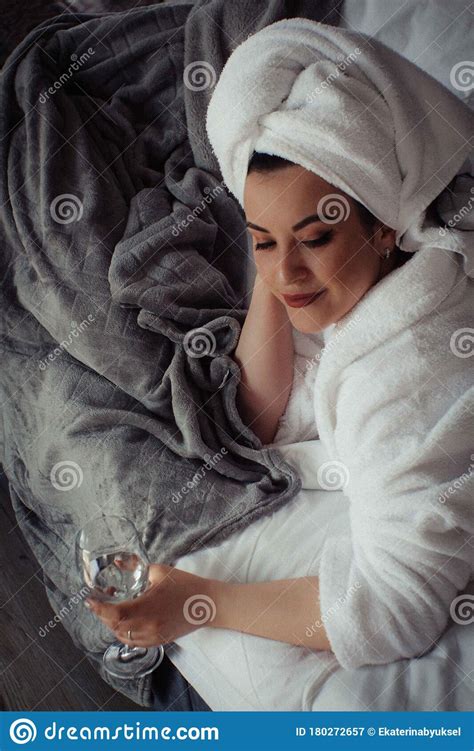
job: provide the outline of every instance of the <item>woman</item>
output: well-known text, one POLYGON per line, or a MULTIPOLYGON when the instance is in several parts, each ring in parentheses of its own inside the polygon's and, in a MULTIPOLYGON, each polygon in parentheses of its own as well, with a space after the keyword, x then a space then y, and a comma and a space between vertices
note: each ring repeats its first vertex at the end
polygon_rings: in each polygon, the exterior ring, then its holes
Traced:
POLYGON ((293 342, 293 329, 309 333, 326 329, 346 315, 366 292, 388 273, 404 263, 410 257, 395 246, 395 231, 380 222, 362 205, 315 174, 282 158, 255 153, 249 164, 245 196, 246 216, 259 216, 259 226, 251 221, 246 222, 253 240, 257 274, 251 303, 235 355, 242 372, 238 398, 240 413, 265 445, 271 442, 286 406, 294 375, 293 342), (274 238, 281 234, 280 252, 274 238), (273 378, 270 385, 268 374, 273 378))
POLYGON ((464 106, 429 76, 375 41, 300 18, 273 23, 238 46, 225 65, 208 108, 207 131, 225 181, 245 210, 257 271, 250 309, 235 353, 242 375, 237 396, 239 411, 264 444, 279 446, 308 480, 293 502, 218 545, 180 558, 174 567, 152 566, 150 591, 133 603, 92 605, 118 638, 136 645, 178 642, 168 654, 213 708, 306 709, 302 695, 339 666, 382 665, 428 652, 446 627, 454 599, 473 575, 472 467, 468 437, 472 434, 472 379, 466 365, 465 337, 472 333, 473 249, 471 234, 450 219, 445 228, 436 212, 446 207, 444 190, 448 184, 451 196, 467 181, 463 164, 471 151, 472 118, 464 106), (279 677, 261 682, 271 664, 279 677), (199 649, 206 658, 199 669, 199 649), (235 691, 225 693, 226 679, 235 691))

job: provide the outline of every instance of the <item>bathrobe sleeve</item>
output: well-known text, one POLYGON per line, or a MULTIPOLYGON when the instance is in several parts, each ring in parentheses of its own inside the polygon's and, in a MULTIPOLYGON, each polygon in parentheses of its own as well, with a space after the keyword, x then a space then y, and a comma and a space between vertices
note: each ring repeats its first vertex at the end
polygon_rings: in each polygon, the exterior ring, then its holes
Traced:
POLYGON ((420 655, 429 650, 445 629, 459 593, 465 588, 473 573, 474 535, 473 497, 474 455, 468 447, 472 442, 472 409, 474 389, 469 389, 457 363, 458 374, 447 375, 425 371, 415 359, 412 369, 405 359, 402 377, 397 367, 384 366, 371 374, 358 364, 339 386, 337 395, 335 442, 347 481, 344 491, 349 498, 350 535, 326 539, 322 550, 319 574, 321 619, 333 651, 341 666, 348 669, 370 664, 381 664, 420 655))

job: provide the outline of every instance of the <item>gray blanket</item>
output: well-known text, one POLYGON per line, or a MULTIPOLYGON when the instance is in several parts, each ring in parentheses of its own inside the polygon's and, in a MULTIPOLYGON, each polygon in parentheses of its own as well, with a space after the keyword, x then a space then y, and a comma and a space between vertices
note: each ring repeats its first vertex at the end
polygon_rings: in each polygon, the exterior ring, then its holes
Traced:
POLYGON ((99 660, 112 635, 80 602, 71 602, 71 595, 81 587, 73 561, 73 537, 83 523, 104 510, 133 518, 153 561, 172 564, 177 557, 205 545, 215 544, 291 499, 301 486, 297 473, 275 450, 265 449, 252 430, 241 422, 234 401, 240 373, 232 356, 246 312, 244 265, 247 243, 242 211, 223 185, 205 133, 204 118, 213 83, 233 48, 253 31, 293 14, 337 24, 337 0, 277 0, 273 2, 202 0, 194 5, 164 3, 117 13, 87 14, 65 13, 32 31, 5 63, 0 80, 0 243, 2 263, 0 343, 2 361, 0 381, 1 401, 0 460, 8 477, 17 520, 41 567, 50 602, 73 639, 112 685, 144 706, 151 706, 150 678, 126 682, 106 676, 99 660))

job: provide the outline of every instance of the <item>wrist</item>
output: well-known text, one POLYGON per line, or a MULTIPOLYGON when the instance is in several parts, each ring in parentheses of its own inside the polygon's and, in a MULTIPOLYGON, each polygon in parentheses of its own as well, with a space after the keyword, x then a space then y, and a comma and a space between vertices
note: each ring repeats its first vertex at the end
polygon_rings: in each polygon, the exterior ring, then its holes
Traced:
POLYGON ((215 610, 215 618, 205 625, 215 628, 232 628, 229 621, 230 607, 232 600, 232 593, 235 589, 235 585, 225 581, 214 579, 209 579, 207 586, 207 594, 211 599, 214 604, 215 610))
POLYGON ((257 274, 254 285, 253 297, 255 297, 255 301, 259 304, 266 306, 270 306, 270 309, 274 311, 278 311, 278 314, 284 319, 289 321, 288 313, 285 306, 276 296, 268 285, 263 279, 262 277, 257 274))

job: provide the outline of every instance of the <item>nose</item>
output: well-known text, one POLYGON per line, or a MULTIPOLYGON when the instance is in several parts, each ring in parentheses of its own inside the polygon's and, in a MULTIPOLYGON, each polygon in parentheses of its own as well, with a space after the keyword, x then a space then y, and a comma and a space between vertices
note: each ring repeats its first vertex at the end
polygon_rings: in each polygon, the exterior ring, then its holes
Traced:
POLYGON ((311 274, 310 270, 306 264, 300 250, 297 245, 293 245, 287 249, 284 249, 277 262, 276 279, 279 289, 284 290, 289 290, 294 289, 296 293, 299 286, 303 286, 307 281, 311 274))

